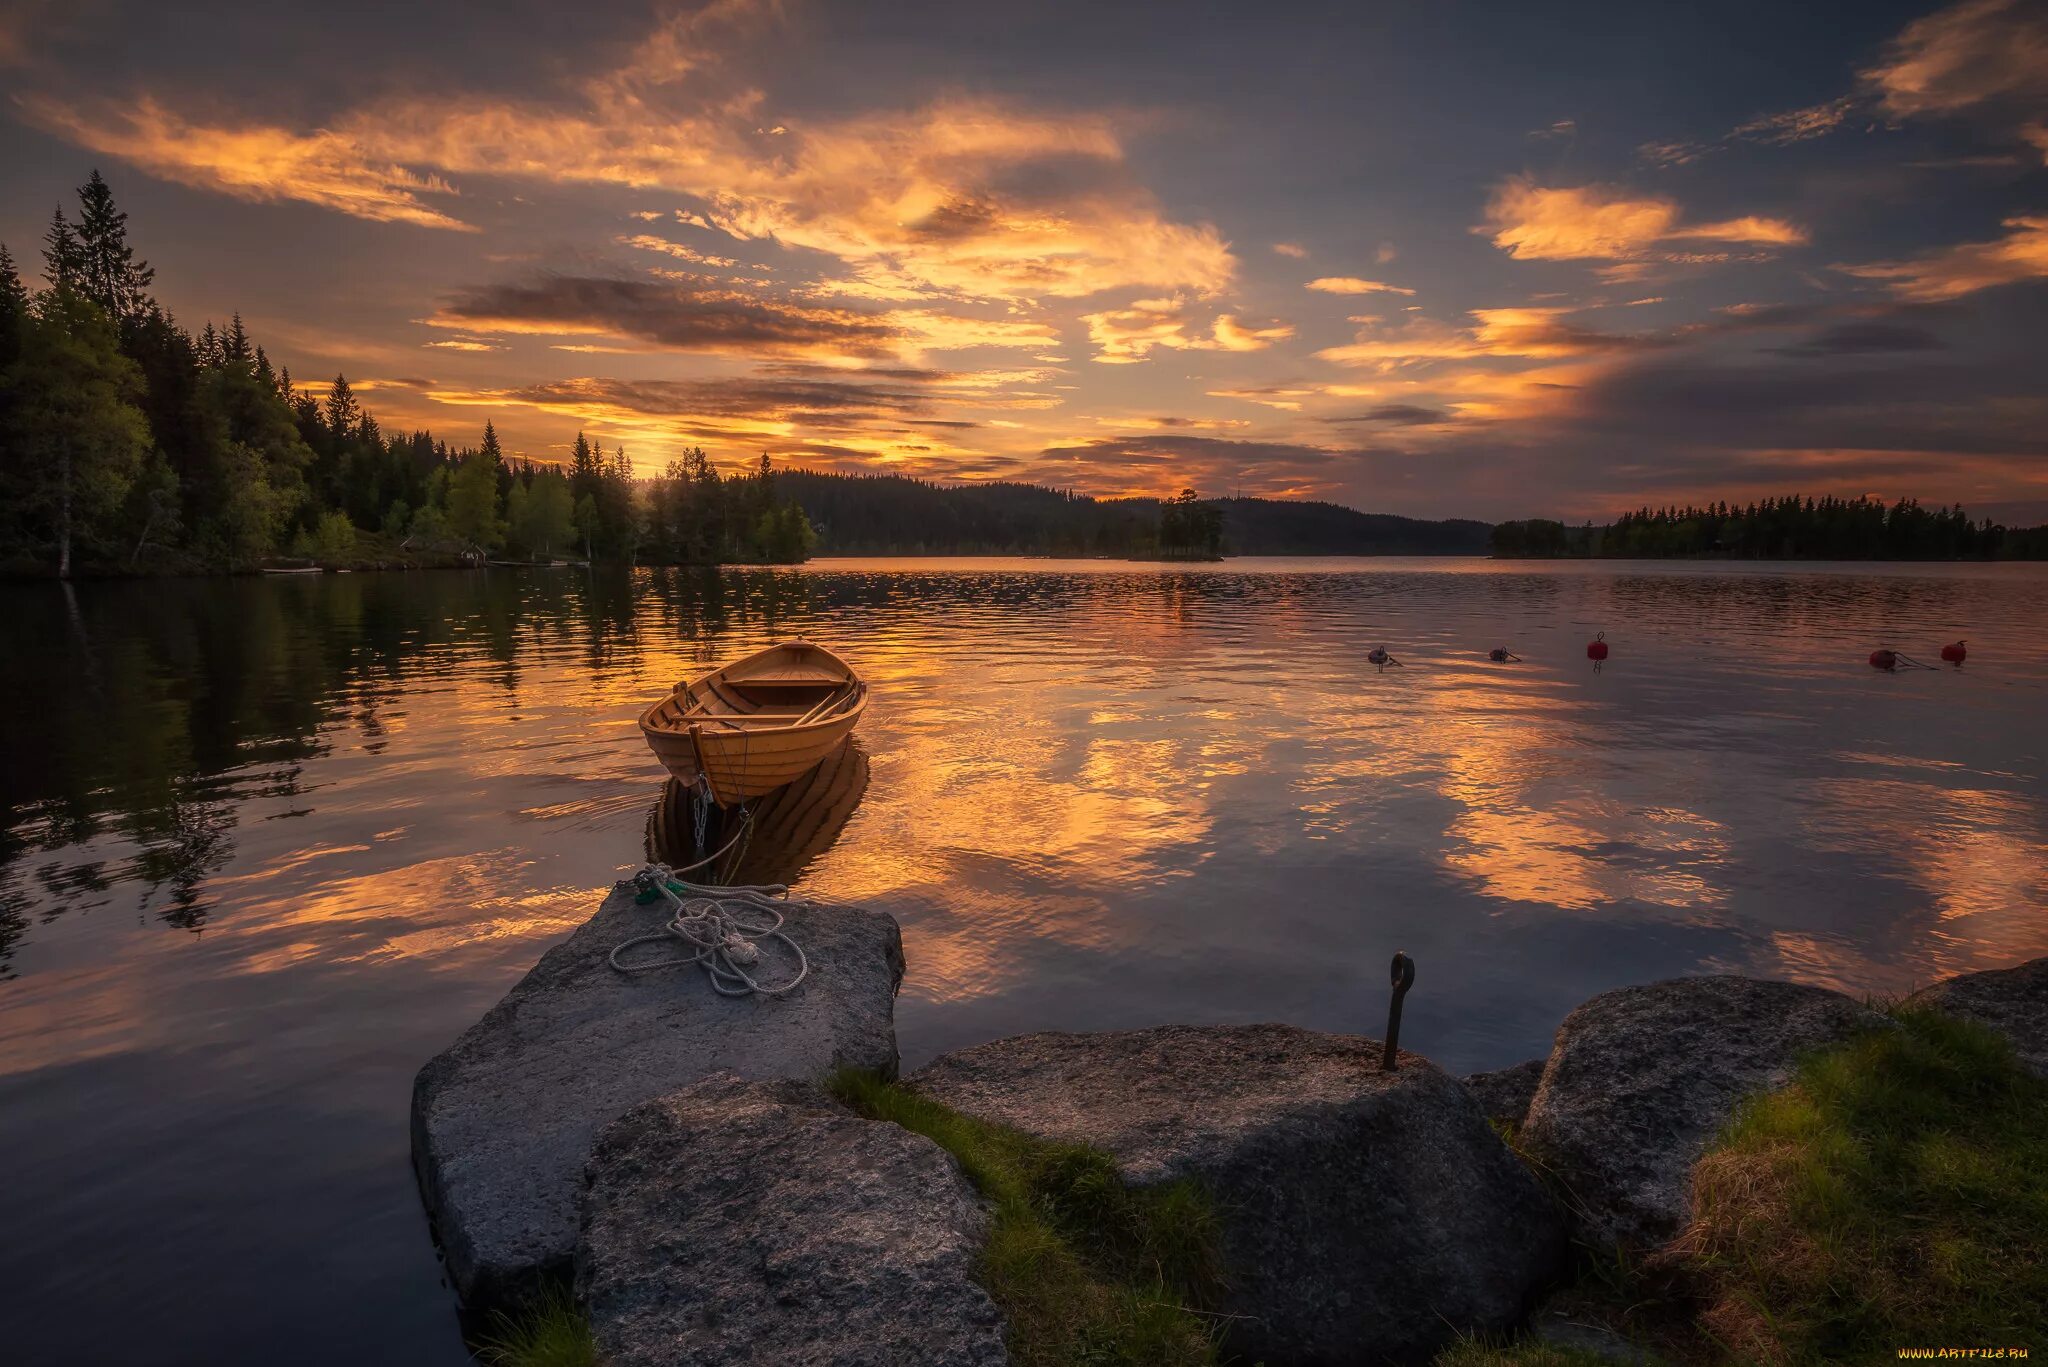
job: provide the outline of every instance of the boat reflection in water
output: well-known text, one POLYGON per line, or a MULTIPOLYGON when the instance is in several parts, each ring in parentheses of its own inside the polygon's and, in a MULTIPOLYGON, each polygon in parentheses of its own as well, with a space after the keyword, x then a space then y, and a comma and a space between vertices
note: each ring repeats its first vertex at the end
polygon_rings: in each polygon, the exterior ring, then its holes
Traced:
POLYGON ((869 759, 851 735, 817 765, 789 783, 741 807, 721 807, 708 801, 701 792, 670 777, 648 815, 646 841, 648 860, 681 869, 732 846, 713 863, 689 876, 691 881, 727 885, 794 884, 810 863, 830 849, 865 794, 869 776, 869 759))

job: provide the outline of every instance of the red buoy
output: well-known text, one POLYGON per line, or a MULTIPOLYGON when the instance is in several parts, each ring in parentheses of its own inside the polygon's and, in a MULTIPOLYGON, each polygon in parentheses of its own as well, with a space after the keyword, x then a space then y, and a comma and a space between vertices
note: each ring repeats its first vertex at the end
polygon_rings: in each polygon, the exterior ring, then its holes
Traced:
POLYGON ((1586 648, 1587 657, 1591 660, 1597 662, 1604 661, 1609 656, 1609 647, 1604 641, 1604 632, 1596 635, 1595 640, 1589 643, 1586 648))
POLYGON ((1945 662, 1960 666, 1967 657, 1966 643, 1962 639, 1951 644, 1943 646, 1940 651, 1940 658, 1945 662))
POLYGON ((1873 652, 1869 657, 1869 663, 1873 668, 1890 671, 1896 669, 1898 665, 1898 658, 1897 653, 1889 649, 1880 649, 1873 652))

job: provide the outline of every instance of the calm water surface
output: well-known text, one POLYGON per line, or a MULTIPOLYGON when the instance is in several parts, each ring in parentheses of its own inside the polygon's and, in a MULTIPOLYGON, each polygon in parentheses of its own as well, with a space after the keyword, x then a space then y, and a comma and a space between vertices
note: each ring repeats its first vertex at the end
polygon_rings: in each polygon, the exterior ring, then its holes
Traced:
POLYGON ((910 969, 897 1014, 905 1063, 1015 1030, 1272 1019, 1374 1032, 1383 1021, 1385 960, 1402 947, 1420 964, 1403 1038, 1460 1072, 1536 1055, 1565 1011, 1596 990, 1696 970, 1736 970, 1874 992, 2048 953, 2048 566, 1499 565, 1466 561, 1244 561, 1190 572, 1082 562, 838 562, 792 571, 365 575, 0 589, 0 1311, 12 1362, 459 1364, 465 1357, 407 1167, 410 1080, 638 861, 661 779, 632 724, 637 709, 683 674, 799 632, 840 646, 872 679, 866 792, 800 885, 889 907, 903 923, 910 969), (1971 640, 1965 669, 1880 675, 1863 658, 1882 643, 1928 658, 1956 636, 1971 640), (1602 629, 1615 655, 1595 674, 1582 644, 1602 629), (1406 666, 1376 672, 1364 655, 1384 642, 1406 666), (1526 663, 1488 664, 1499 643, 1526 663))

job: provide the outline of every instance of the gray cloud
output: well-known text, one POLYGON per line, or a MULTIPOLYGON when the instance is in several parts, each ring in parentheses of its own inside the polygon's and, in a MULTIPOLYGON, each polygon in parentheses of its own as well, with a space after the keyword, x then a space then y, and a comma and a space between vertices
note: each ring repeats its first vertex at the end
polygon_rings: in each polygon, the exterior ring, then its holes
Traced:
POLYGON ((1451 420, 1451 416, 1446 410, 1418 405, 1393 403, 1376 406, 1361 414, 1328 418, 1324 420, 1334 424, 1368 423, 1401 426, 1418 426, 1442 424, 1451 420))
POLYGON ((443 302, 434 321, 484 331, 591 333, 633 339, 676 351, 720 353, 772 353, 828 348, 860 355, 884 354, 899 331, 876 318, 846 310, 817 308, 720 290, 701 289, 682 283, 581 275, 552 275, 530 282, 479 286, 456 293, 443 302))
POLYGON ((1942 350, 1947 346, 1936 334, 1925 328, 1880 322, 1849 322, 1827 328, 1796 344, 1768 349, 1783 355, 1814 358, 1942 350))

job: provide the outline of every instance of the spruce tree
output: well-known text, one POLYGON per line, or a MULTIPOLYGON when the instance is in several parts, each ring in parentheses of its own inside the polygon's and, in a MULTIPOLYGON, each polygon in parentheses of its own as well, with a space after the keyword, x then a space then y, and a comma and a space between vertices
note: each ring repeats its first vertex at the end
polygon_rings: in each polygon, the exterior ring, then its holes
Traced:
POLYGON ((52 288, 76 290, 81 287, 85 269, 84 255, 76 233, 65 219, 60 206, 54 210, 51 225, 44 237, 44 275, 52 288))
POLYGON ((252 359, 251 346, 238 310, 233 314, 231 326, 222 336, 223 360, 229 363, 248 364, 252 359))
POLYGON ((347 441, 356 431, 360 423, 362 412, 344 375, 337 374, 331 386, 325 403, 324 414, 326 426, 336 441, 347 441))
POLYGON ((0 374, 20 356, 24 331, 29 315, 29 297, 15 262, 5 244, 0 244, 0 374))
POLYGON ((115 208, 110 188, 95 168, 88 182, 78 190, 81 212, 76 234, 80 254, 83 292, 123 326, 138 318, 149 306, 148 286, 154 281, 154 270, 145 262, 137 261, 126 237, 126 213, 115 208))

